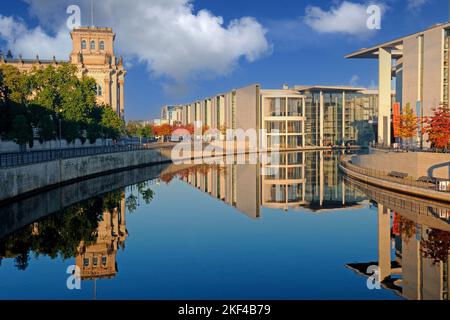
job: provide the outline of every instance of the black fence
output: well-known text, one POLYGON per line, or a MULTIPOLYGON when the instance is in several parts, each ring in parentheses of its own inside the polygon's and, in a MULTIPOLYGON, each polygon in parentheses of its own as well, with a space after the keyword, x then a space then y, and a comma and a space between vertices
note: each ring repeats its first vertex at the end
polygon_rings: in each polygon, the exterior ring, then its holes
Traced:
POLYGON ((414 146, 402 146, 400 145, 396 147, 392 146, 393 145, 389 146, 382 144, 372 144, 371 147, 377 149, 378 149, 395 152, 415 152, 436 153, 450 153, 450 149, 429 148, 425 148, 425 147, 422 148, 414 146))
POLYGON ((138 145, 117 145, 94 147, 74 148, 47 150, 22 152, 8 153, 0 153, 0 168, 6 168, 18 166, 52 161, 61 159, 65 159, 88 156, 103 154, 152 149, 159 146, 156 144, 149 145, 145 144, 140 144, 138 145))

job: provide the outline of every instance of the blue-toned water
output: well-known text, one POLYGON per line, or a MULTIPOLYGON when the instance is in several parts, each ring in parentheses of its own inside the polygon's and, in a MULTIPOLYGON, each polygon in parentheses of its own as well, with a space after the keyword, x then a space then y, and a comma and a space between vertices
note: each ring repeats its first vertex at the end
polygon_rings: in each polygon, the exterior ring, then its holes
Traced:
MULTIPOLYGON (((284 178, 282 174, 274 179, 263 175, 259 165, 244 165, 217 167, 161 167, 149 173, 135 172, 134 177, 150 178, 146 182, 118 188, 111 192, 86 199, 47 216, 44 211, 34 220, 27 220, 27 215, 32 215, 30 204, 57 200, 53 197, 43 195, 27 203, 11 204, 0 209, 4 225, 0 242, 0 299, 403 299, 401 291, 389 289, 369 290, 366 277, 349 268, 348 264, 378 261, 378 209, 363 192, 346 183, 338 171, 336 156, 327 157, 319 153, 312 153, 303 157, 301 170, 284 178), (69 275, 66 271, 71 265, 78 266, 82 280, 80 290, 69 290, 66 283, 69 275)), ((397 249, 393 243, 391 255, 394 261, 397 249)), ((68 201, 64 195, 59 201, 68 201)), ((69 192, 66 188, 59 193, 69 192)))

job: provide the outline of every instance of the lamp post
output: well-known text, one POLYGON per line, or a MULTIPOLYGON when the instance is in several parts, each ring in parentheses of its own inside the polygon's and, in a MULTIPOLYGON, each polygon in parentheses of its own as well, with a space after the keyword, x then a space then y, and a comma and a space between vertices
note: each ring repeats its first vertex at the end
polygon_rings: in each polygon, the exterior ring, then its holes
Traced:
POLYGON ((58 112, 59 128, 59 148, 61 152, 62 146, 62 118, 61 114, 63 110, 60 108, 59 110, 58 108, 58 112))

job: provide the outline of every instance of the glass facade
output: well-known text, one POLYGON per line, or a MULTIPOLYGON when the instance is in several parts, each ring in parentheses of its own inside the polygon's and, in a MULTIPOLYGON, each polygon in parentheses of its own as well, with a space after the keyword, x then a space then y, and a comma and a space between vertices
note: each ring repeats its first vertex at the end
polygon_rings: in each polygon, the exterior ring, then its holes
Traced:
POLYGON ((280 96, 266 97, 263 96, 262 101, 263 126, 266 130, 268 147, 270 149, 278 148, 283 149, 296 149, 304 147, 304 98, 293 94, 283 96, 280 92, 280 96))
POLYGON ((374 125, 377 120, 378 96, 376 92, 364 92, 353 90, 348 90, 313 89, 304 92, 300 91, 305 97, 305 146, 332 146, 353 144, 365 146, 375 139, 376 135, 376 129, 374 125), (323 131, 323 137, 321 137, 321 126, 323 131))

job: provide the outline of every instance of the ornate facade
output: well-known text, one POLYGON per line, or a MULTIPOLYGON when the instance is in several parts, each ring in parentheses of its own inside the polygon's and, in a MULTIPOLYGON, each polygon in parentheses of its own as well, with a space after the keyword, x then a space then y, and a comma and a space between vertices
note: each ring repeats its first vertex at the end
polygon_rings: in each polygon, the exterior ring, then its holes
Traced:
POLYGON ((35 68, 40 68, 50 65, 57 66, 63 63, 68 62, 77 66, 79 77, 86 76, 93 78, 97 84, 97 103, 102 104, 109 105, 115 112, 123 118, 125 113, 124 86, 126 72, 123 65, 123 59, 116 56, 114 50, 114 45, 115 35, 111 28, 87 27, 75 28, 71 33, 71 37, 73 45, 71 54, 68 61, 58 61, 54 58, 51 60, 41 60, 37 55, 35 59, 23 59, 22 56, 15 58, 9 53, 6 57, 0 54, 0 64, 8 64, 16 67, 23 72, 29 72, 35 68))

